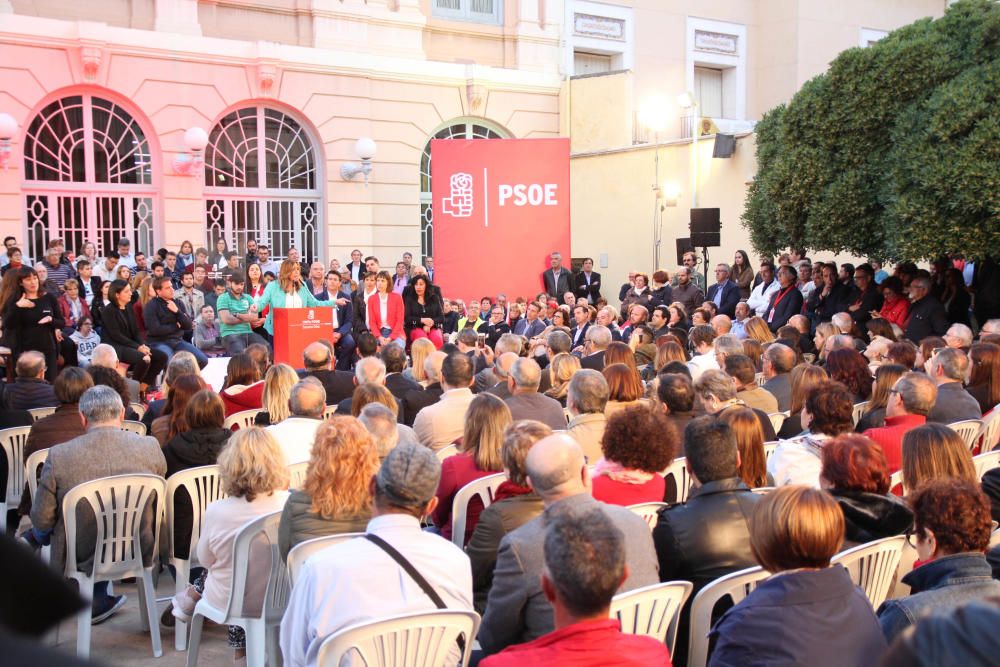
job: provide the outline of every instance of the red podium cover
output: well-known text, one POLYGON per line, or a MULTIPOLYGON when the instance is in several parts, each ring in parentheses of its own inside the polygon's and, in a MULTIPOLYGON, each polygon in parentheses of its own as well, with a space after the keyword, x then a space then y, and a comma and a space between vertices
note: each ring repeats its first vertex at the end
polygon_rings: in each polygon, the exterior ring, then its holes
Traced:
POLYGON ((274 363, 284 363, 296 368, 303 368, 303 349, 312 342, 322 339, 329 340, 333 330, 333 316, 331 307, 318 307, 314 308, 274 308, 274 363))

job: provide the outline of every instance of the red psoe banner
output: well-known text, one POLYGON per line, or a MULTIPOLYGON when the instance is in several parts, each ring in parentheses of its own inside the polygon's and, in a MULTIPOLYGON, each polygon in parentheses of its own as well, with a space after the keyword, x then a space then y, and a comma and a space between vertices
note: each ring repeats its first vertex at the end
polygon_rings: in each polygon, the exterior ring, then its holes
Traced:
POLYGON ((564 268, 570 267, 570 243, 569 138, 550 139, 432 140, 433 253, 435 264, 435 280, 446 298, 461 298, 467 302, 504 292, 512 302, 519 295, 530 299, 544 290, 541 273, 550 267, 549 256, 554 251, 562 252, 564 268))

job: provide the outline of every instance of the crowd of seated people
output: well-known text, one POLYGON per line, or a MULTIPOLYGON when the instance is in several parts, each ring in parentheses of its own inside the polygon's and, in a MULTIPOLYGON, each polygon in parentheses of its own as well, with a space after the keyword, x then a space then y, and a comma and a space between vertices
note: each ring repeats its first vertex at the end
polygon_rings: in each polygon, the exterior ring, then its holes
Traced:
MULTIPOLYGON (((442 293, 429 267, 401 260, 391 274, 358 252, 345 267, 303 262, 291 249, 279 263, 261 243, 247 258, 222 246, 216 259, 189 243, 148 263, 125 244, 105 257, 71 261, 57 244, 40 271, 23 264, 4 273, 0 301, 10 378, 0 386, 0 426, 29 428, 24 455, 48 449, 33 501, 25 488, 6 525, 32 547, 53 545, 51 563, 61 569, 65 554, 62 497, 75 484, 116 474, 145 473, 168 477, 195 466, 217 465, 227 497, 207 507, 194 554, 187 554, 196 504, 183 493, 177 500, 173 548, 202 565, 162 615, 164 626, 189 620, 200 598, 223 608, 236 575, 231 554, 237 529, 254 518, 280 511, 279 548, 282 558, 307 539, 342 533, 368 533, 328 548, 307 562, 295 583, 281 627, 281 653, 289 665, 314 665, 322 640, 355 623, 443 607, 476 611, 482 618, 473 659, 486 666, 545 659, 576 664, 687 664, 693 595, 723 576, 759 564, 769 576, 743 601, 713 609, 710 664, 867 664, 912 650, 927 613, 952 614, 1000 595, 990 569, 991 520, 1000 516, 1000 469, 978 470, 974 457, 997 447, 983 435, 967 439, 952 427, 959 422, 992 419, 1000 401, 1000 320, 977 321, 965 282, 938 264, 933 274, 904 263, 883 277, 868 263, 849 269, 796 256, 761 261, 756 275, 745 252, 716 268, 714 284, 696 279, 690 257, 673 285, 668 271, 636 272, 621 289, 622 310, 607 304, 591 261, 575 277, 554 254, 538 295, 467 300, 442 293), (692 582, 695 591, 681 610, 674 656, 660 642, 628 638, 608 616, 612 595, 675 579, 692 582), (905 533, 916 556, 887 602, 876 610, 833 557, 845 549, 905 533), (273 363, 271 345, 277 308, 331 306, 334 327, 306 348, 297 363, 273 363), (459 490, 502 479, 465 508, 464 540, 451 541, 459 490), (664 503, 649 524, 630 505, 664 503), (205 369, 209 363, 226 366, 222 385, 212 386, 205 369), (124 422, 141 420, 148 436, 123 430, 124 422), (409 561, 425 582, 408 575, 397 557, 409 561), (226 419, 250 410, 252 426, 226 419), (289 466, 307 470, 294 485, 289 466), (32 408, 54 410, 34 422, 32 408)), ((103 583, 90 596, 94 624, 112 617, 126 602, 103 583)), ((87 565, 95 526, 85 519, 78 564, 87 565)), ((245 659, 246 637, 234 625, 228 635, 237 659, 245 659)), ((263 595, 267 568, 252 573, 248 597, 263 595)))

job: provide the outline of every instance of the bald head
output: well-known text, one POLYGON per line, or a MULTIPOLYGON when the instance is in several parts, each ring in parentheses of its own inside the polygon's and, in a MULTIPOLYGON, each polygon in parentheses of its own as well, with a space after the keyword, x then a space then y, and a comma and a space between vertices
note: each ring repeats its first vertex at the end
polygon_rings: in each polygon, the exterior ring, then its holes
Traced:
POLYGON ((513 352, 505 352, 498 357, 495 363, 494 372, 501 380, 505 380, 509 377, 511 369, 515 362, 519 359, 519 355, 513 352))
POLYGON ((721 314, 711 318, 711 326, 719 336, 727 334, 731 331, 732 325, 731 319, 727 315, 721 314))
POLYGON ((306 347, 303 353, 304 366, 307 371, 330 370, 332 358, 329 348, 325 345, 319 342, 313 342, 306 347))
POLYGON ((292 415, 299 417, 322 418, 326 405, 326 393, 322 384, 314 377, 306 377, 294 385, 290 393, 289 406, 292 415))
POLYGON ((543 499, 546 505, 559 499, 586 491, 589 478, 585 478, 583 472, 585 465, 583 452, 575 440, 564 432, 543 438, 533 445, 528 453, 525 464, 529 486, 543 499))
POLYGON ((532 392, 537 391, 541 380, 541 369, 537 362, 531 359, 523 358, 518 358, 511 367, 510 372, 510 377, 513 382, 512 390, 523 393, 532 392))

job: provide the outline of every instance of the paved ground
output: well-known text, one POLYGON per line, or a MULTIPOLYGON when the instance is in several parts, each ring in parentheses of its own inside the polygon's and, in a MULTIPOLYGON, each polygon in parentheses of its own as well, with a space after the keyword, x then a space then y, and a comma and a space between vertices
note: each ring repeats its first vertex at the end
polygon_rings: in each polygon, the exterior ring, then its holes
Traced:
MULTIPOLYGON (((162 658, 153 658, 150 635, 141 631, 137 587, 133 584, 115 584, 115 592, 127 594, 128 601, 124 608, 103 624, 92 627, 91 658, 98 664, 110 667, 180 667, 186 664, 187 652, 175 650, 174 629, 161 626, 162 658)), ((212 666, 225 666, 233 664, 232 651, 227 645, 226 628, 206 623, 199 655, 199 665, 212 666)), ((69 620, 60 627, 58 648, 69 653, 75 652, 76 632, 76 620, 69 620)), ((173 580, 166 574, 160 578, 157 594, 158 599, 173 595, 173 580)), ((166 602, 161 602, 157 609, 161 612, 165 608, 166 602)))

